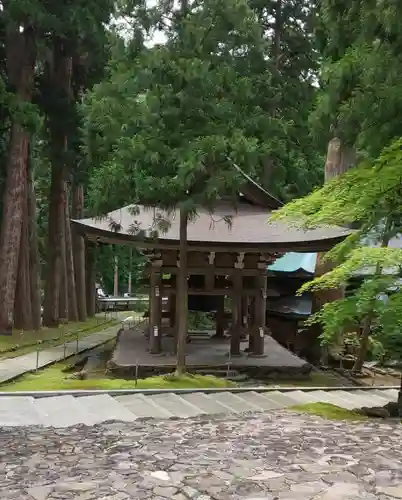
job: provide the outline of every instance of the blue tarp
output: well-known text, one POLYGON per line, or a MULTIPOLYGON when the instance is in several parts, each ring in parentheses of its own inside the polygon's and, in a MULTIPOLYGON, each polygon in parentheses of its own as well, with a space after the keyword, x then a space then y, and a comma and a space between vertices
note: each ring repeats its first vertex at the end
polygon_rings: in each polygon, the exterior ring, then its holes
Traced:
POLYGON ((288 252, 272 264, 268 266, 268 271, 275 272, 283 272, 290 273, 300 271, 306 272, 310 274, 314 274, 316 266, 317 257, 317 253, 306 253, 288 252))

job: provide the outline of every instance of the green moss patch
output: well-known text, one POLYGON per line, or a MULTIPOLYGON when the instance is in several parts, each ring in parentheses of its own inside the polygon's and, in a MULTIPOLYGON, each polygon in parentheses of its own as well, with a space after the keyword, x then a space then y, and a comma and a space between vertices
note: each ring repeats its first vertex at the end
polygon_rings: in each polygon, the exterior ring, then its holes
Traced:
POLYGON ((316 415, 326 419, 335 420, 347 420, 349 421, 366 420, 367 418, 355 412, 338 407, 338 406, 327 403, 323 403, 311 403, 302 405, 298 405, 290 407, 289 409, 300 412, 305 413, 316 415))
POLYGON ((0 391, 37 391, 60 390, 93 390, 97 389, 101 390, 128 389, 159 389, 182 388, 207 388, 235 386, 235 384, 227 380, 209 375, 204 376, 188 374, 178 377, 173 374, 162 376, 156 376, 138 380, 136 385, 134 380, 129 380, 109 378, 97 378, 82 380, 71 378, 71 376, 63 372, 67 365, 66 363, 59 363, 48 368, 27 374, 12 382, 0 385, 0 391))

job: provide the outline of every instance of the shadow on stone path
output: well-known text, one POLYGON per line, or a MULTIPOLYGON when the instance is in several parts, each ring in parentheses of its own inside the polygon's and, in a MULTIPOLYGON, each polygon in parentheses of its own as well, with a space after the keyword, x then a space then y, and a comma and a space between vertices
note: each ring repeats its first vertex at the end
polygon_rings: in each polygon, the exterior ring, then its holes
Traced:
POLYGON ((261 415, 237 416, 225 418, 135 422, 131 424, 113 422, 92 427, 83 426, 65 429, 15 428, 0 429, 0 499, 5 500, 129 500, 184 500, 188 499, 203 500, 310 500, 402 499, 402 426, 396 423, 363 422, 353 423, 325 421, 315 417, 304 416, 282 411, 261 415))

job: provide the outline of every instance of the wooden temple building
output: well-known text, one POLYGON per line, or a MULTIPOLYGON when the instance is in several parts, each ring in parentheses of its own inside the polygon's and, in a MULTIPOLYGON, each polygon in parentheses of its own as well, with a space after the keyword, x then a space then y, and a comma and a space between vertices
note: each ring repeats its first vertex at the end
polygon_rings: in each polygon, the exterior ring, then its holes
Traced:
POLYGON ((304 325, 305 320, 311 315, 313 307, 313 293, 306 292, 301 296, 297 295, 300 287, 313 278, 315 273, 317 257, 317 253, 308 253, 288 252, 268 267, 267 278, 268 284, 278 292, 277 296, 267 297, 267 326, 272 333, 273 338, 282 345, 293 352, 306 358, 310 358, 310 350, 313 338, 309 333, 309 328, 304 325))
MULTIPOLYGON (((286 252, 317 252, 326 251, 345 238, 349 232, 341 228, 321 228, 307 231, 279 222, 269 222, 270 214, 281 206, 281 202, 267 192, 239 169, 244 182, 235 202, 223 198, 217 203, 213 214, 201 208, 196 219, 188 223, 188 297, 189 309, 214 311, 216 320, 216 337, 223 337, 225 328, 224 309, 224 297, 230 297, 231 315, 228 344, 231 356, 263 357, 266 353, 264 343, 266 336, 271 333, 266 323, 267 299, 278 295, 274 282, 267 278, 267 267, 286 252), (246 338, 249 346, 241 352, 240 345, 246 338), (227 217, 231 217, 231 225, 227 224, 227 217)), ((179 258, 179 213, 168 214, 137 205, 135 216, 131 207, 126 207, 113 211, 102 219, 94 218, 72 221, 73 227, 90 242, 132 245, 142 250, 149 258, 145 274, 150 295, 149 352, 156 355, 164 351, 165 337, 172 336, 176 328, 176 280, 179 258), (167 231, 156 238, 151 236, 155 217, 166 217, 171 223, 167 231), (169 297, 168 325, 162 329, 162 297, 169 297), (144 232, 141 238, 132 232, 133 223, 144 232)))

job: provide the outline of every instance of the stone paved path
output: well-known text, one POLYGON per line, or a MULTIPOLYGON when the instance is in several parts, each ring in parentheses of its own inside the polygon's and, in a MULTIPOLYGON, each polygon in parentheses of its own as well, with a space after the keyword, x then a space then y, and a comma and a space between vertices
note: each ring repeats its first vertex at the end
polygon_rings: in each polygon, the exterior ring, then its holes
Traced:
POLYGON ((326 421, 316 418, 281 411, 262 414, 227 418, 135 422, 131 423, 109 423, 91 427, 78 427, 65 429, 13 428, 0 429, 0 499, 5 500, 146 500, 240 500, 358 500, 388 500, 402 497, 402 425, 395 423, 363 422, 353 423, 326 421))
MULTIPOLYGON (((0 360, 0 383, 6 382, 26 373, 36 369, 37 359, 37 352, 35 351, 24 355, 8 359, 0 360)), ((73 355, 95 347, 115 337, 120 326, 116 325, 92 334, 79 339, 78 346, 78 351, 76 339, 66 342, 66 347, 65 356, 68 357, 73 355)), ((39 353, 39 362, 38 367, 42 368, 64 359, 64 344, 41 350, 39 353)))

